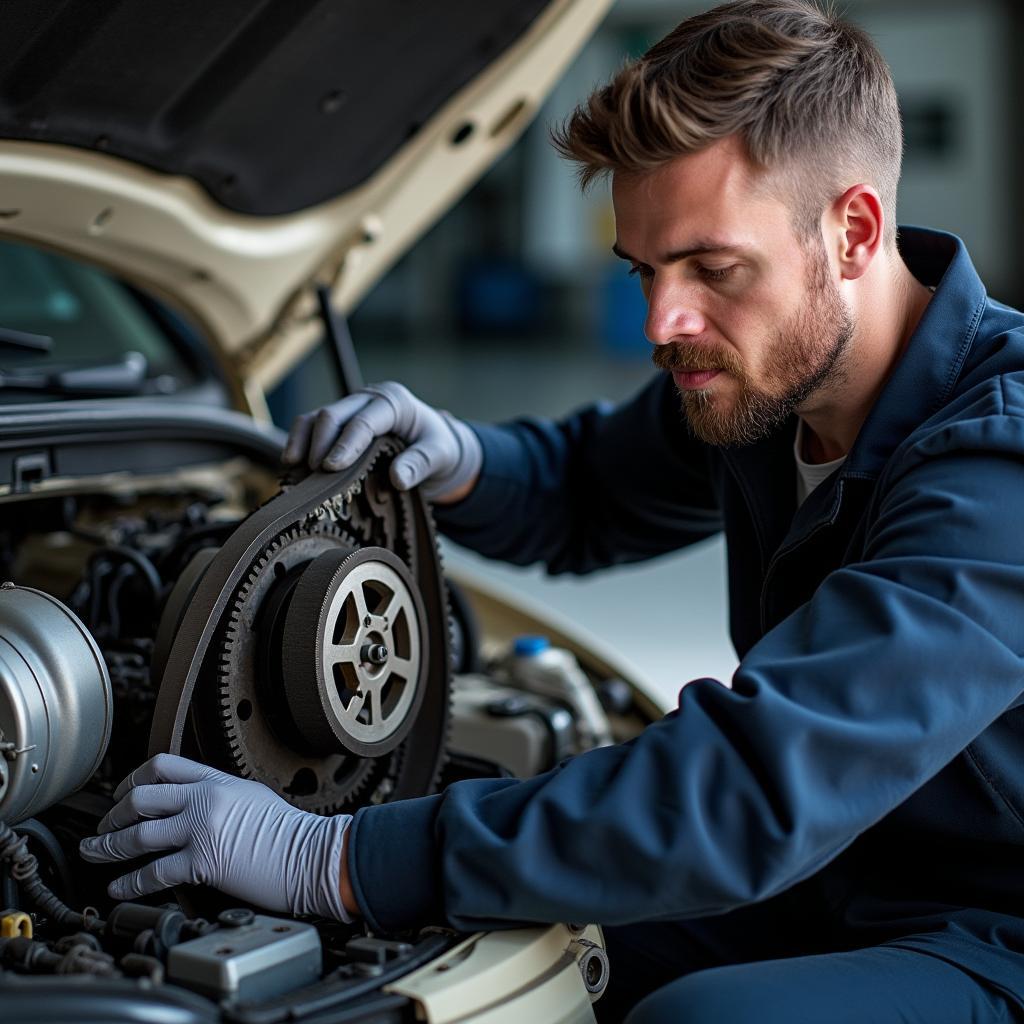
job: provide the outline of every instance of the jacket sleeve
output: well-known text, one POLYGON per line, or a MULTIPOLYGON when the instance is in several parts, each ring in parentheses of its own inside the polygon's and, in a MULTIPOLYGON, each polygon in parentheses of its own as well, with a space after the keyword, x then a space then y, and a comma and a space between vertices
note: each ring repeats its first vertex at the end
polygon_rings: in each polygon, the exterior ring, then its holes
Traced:
POLYGON ((588 406, 560 422, 526 419, 503 425, 472 424, 484 448, 482 475, 471 496, 453 506, 434 506, 437 523, 447 536, 485 555, 518 564, 543 561, 550 573, 584 573, 600 567, 650 558, 712 535, 722 528, 710 447, 690 436, 670 376, 661 373, 633 399, 615 408, 605 403, 588 406))
POLYGON ((465 930, 525 921, 592 920, 607 924, 721 912, 774 895, 813 873, 930 779, 1021 696, 1024 685, 1024 551, 1017 512, 1024 504, 1024 419, 932 437, 904 458, 881 499, 863 560, 827 575, 813 597, 751 648, 728 688, 713 680, 701 679, 681 689, 678 708, 628 743, 585 753, 541 776, 525 781, 472 780, 454 785, 438 796, 362 809, 355 819, 350 861, 361 906, 374 927, 394 929, 443 918, 465 930))

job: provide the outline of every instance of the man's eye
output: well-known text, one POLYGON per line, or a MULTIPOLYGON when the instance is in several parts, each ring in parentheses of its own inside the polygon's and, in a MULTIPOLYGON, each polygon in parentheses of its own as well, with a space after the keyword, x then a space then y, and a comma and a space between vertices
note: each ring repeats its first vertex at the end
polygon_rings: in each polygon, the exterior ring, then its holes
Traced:
POLYGON ((736 269, 735 265, 722 268, 709 268, 698 264, 697 270, 699 275, 705 280, 713 282, 724 282, 736 269))
POLYGON ((643 281, 654 275, 650 267, 642 265, 633 264, 630 268, 628 272, 630 275, 639 276, 643 281))

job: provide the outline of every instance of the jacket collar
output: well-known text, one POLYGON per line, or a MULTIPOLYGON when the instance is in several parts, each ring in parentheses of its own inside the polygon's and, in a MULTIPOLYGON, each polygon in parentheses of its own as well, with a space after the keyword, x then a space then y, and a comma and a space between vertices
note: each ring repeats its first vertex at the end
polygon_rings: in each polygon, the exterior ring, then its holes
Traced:
POLYGON ((744 448, 722 449, 722 455, 747 498, 767 558, 783 539, 790 540, 795 533, 801 536, 837 515, 845 479, 875 479, 897 446, 948 399, 975 335, 986 303, 985 289, 961 240, 952 234, 921 228, 900 228, 898 243, 901 255, 916 279, 936 290, 901 357, 861 429, 847 459, 832 479, 821 484, 797 511, 795 495, 795 467, 792 448, 797 422, 795 414, 768 437, 744 448))
POLYGON ((977 331, 986 303, 986 292, 962 241, 952 234, 919 228, 900 228, 898 249, 915 278, 936 290, 901 357, 861 429, 839 476, 876 477, 897 446, 919 425, 936 412, 948 400, 977 331))

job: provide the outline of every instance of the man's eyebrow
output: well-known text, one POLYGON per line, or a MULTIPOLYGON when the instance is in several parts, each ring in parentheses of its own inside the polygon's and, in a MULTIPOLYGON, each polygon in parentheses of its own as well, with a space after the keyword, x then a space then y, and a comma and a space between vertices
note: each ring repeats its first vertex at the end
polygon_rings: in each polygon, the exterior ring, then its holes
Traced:
MULTIPOLYGON (((660 263, 669 264, 681 261, 694 256, 718 253, 742 253, 746 247, 717 240, 710 239, 696 241, 692 246, 682 249, 671 251, 663 255, 659 261, 660 263)), ((616 242, 612 247, 613 253, 620 258, 638 264, 644 262, 625 252, 616 242)))

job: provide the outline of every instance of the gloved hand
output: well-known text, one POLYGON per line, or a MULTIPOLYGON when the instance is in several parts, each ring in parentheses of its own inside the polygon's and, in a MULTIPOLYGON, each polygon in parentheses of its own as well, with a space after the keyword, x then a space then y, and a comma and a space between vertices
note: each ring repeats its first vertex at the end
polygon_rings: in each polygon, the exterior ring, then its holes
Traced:
POLYGON ((282 458, 286 464, 297 464, 306 459, 310 468, 336 471, 348 468, 365 452, 375 437, 388 433, 395 433, 410 446, 393 461, 390 471, 391 481, 398 490, 406 490, 421 484, 424 496, 431 500, 455 500, 468 492, 475 482, 482 464, 482 447, 475 433, 467 424, 445 412, 438 411, 418 399, 403 385, 391 381, 368 386, 339 401, 298 417, 292 427, 282 458))
POLYGON ((79 851, 85 860, 94 862, 126 860, 159 851, 174 851, 114 881, 107 890, 114 899, 129 899, 182 883, 204 883, 243 900, 275 911, 317 915, 347 922, 353 920, 343 907, 339 886, 343 839, 352 816, 323 817, 296 809, 263 784, 238 778, 172 754, 158 754, 130 774, 118 787, 113 797, 119 801, 98 825, 99 836, 82 840, 79 851))

